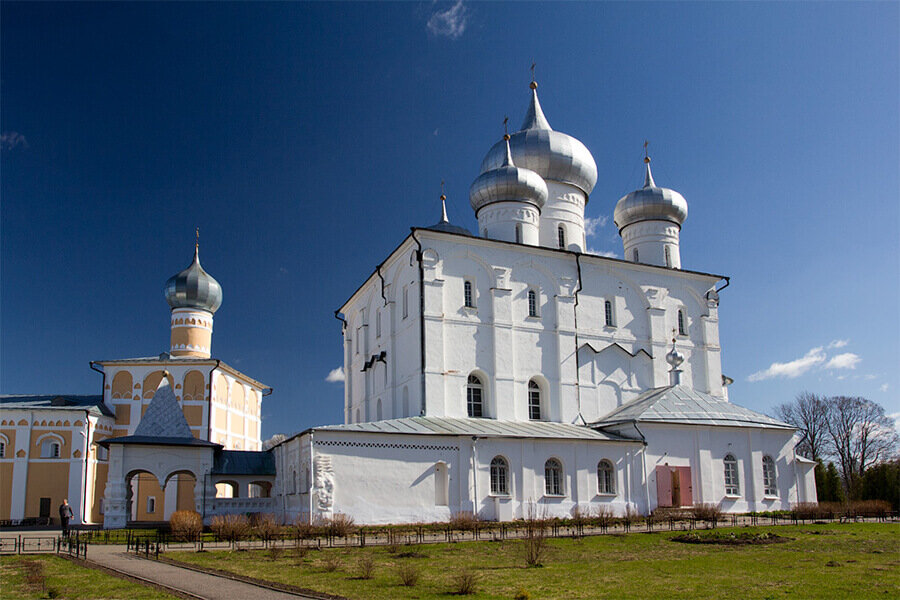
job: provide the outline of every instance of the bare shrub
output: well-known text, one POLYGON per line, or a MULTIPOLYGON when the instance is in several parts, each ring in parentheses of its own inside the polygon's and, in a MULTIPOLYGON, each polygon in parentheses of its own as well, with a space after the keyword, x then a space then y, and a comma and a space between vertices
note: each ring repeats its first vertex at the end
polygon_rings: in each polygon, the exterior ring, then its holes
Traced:
POLYGON ((577 505, 571 510, 571 517, 570 521, 573 526, 577 528, 581 528, 588 523, 590 517, 590 513, 583 510, 577 505))
POLYGON ((369 553, 360 557, 358 561, 358 573, 360 579, 368 580, 373 578, 375 570, 375 560, 369 553))
POLYGON ((478 578, 476 572, 469 567, 464 567, 455 573, 452 579, 452 593, 459 595, 470 595, 476 593, 478 578))
POLYGON ((179 510, 172 513, 169 523, 172 536, 177 540, 185 542, 192 542, 197 540, 202 532, 203 528, 202 518, 200 514, 195 511, 189 510, 179 510))
POLYGON ((312 538, 321 533, 322 525, 321 521, 311 521, 308 516, 304 516, 300 515, 294 522, 291 528, 291 532, 296 540, 312 538))
POLYGON ((884 518, 890 514, 892 508, 891 503, 883 500, 863 500, 859 501, 854 501, 850 503, 850 507, 851 516, 856 516, 874 518, 884 518))
POLYGON ((274 545, 273 547, 268 550, 268 556, 269 560, 274 561, 278 561, 281 557, 283 553, 283 549, 274 545))
POLYGON ((333 537, 346 537, 352 534, 357 528, 354 524, 354 519, 347 514, 337 513, 331 518, 326 521, 324 527, 327 534, 333 537))
POLYGON ((43 565, 41 562, 32 560, 24 560, 20 563, 24 571, 24 578, 26 587, 33 591, 44 592, 46 587, 46 578, 43 572, 43 565))
POLYGON ((212 518, 210 527, 220 539, 231 542, 241 541, 247 538, 251 531, 251 527, 249 519, 245 515, 237 514, 231 515, 218 515, 212 518))
POLYGON ((323 558, 322 563, 323 567, 326 572, 333 572, 337 570, 342 566, 342 562, 340 556, 335 552, 330 552, 323 558))
POLYGON ((614 511, 608 506, 602 505, 594 508, 593 515, 593 519, 595 524, 600 527, 606 528, 613 524, 614 520, 614 511))
POLYGON ((640 513, 634 508, 628 504, 621 520, 624 525, 629 526, 640 521, 641 517, 640 513))
POLYGON ((453 513, 449 521, 449 525, 452 529, 460 531, 472 531, 478 526, 478 517, 469 511, 459 511, 454 513, 453 513))
POLYGON ((524 519, 525 533, 523 540, 526 567, 537 567, 542 566, 541 561, 546 551, 547 545, 547 536, 548 520, 545 514, 539 512, 532 502, 527 509, 526 519, 524 519))
POLYGON ((301 565, 308 553, 308 548, 299 546, 292 550, 293 563, 297 566, 301 565))
POLYGON ((723 514, 721 509, 718 505, 711 503, 702 503, 695 505, 692 509, 692 513, 695 518, 710 523, 714 524, 721 520, 723 514))
POLYGON ((403 563, 397 567, 397 573, 403 586, 412 587, 416 586, 420 578, 420 569, 413 564, 409 563, 403 563))
POLYGON ((254 514, 251 523, 254 534, 262 540, 267 542, 275 538, 281 530, 281 526, 277 522, 276 518, 274 514, 254 514))
POLYGON ((809 503, 797 503, 792 506, 792 511, 795 517, 796 518, 802 520, 812 520, 820 518, 820 514, 824 512, 817 503, 807 502, 809 503))

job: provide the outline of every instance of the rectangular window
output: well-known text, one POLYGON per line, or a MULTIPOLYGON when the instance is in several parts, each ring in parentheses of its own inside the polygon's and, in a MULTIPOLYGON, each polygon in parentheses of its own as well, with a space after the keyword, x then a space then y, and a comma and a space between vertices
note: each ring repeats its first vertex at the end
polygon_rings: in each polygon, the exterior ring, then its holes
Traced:
POLYGON ((468 308, 474 308, 474 299, 472 282, 467 280, 464 283, 464 306, 468 308))
POLYGON ((402 293, 402 318, 408 318, 409 300, 409 290, 407 286, 404 286, 402 293))
POLYGON ((381 332, 382 326, 381 328, 382 318, 381 311, 379 310, 377 311, 376 312, 376 337, 380 337, 381 336, 381 332))
POLYGON ((604 304, 605 312, 605 326, 610 327, 614 327, 615 325, 614 321, 613 306, 611 300, 606 300, 604 304))
POLYGON ((4 458, 5 456, 5 443, 1 441, 0 442, 0 458, 4 458))
POLYGON ((153 496, 147 498, 147 513, 155 513, 155 497, 151 497, 153 496))
POLYGON ((536 291, 532 289, 528 291, 527 295, 528 305, 528 317, 539 317, 538 308, 538 302, 537 295, 536 291))
POLYGON ((356 331, 356 341, 355 350, 356 354, 360 354, 361 345, 361 341, 360 341, 362 336, 361 334, 362 328, 358 327, 356 331))
POLYGON ((737 462, 734 458, 729 456, 724 460, 725 476, 725 494, 731 496, 738 496, 740 492, 739 490, 737 462))

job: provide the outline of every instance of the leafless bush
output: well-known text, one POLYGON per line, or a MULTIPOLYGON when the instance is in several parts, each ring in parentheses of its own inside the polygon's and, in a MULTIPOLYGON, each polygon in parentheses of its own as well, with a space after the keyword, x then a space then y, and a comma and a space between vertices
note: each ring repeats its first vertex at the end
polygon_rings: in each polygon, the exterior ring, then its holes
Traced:
POLYGON ((478 517, 471 512, 467 511, 458 511, 460 512, 453 513, 449 521, 449 524, 452 529, 460 531, 472 531, 478 526, 478 517))
POLYGON ((268 559, 274 561, 278 561, 281 557, 283 553, 283 549, 274 545, 273 547, 268 550, 268 559))
POLYGON ((326 572, 333 572, 337 570, 342 566, 342 562, 340 556, 335 552, 330 552, 323 558, 322 563, 323 567, 326 572))
POLYGON ((300 566, 308 553, 308 548, 299 546, 292 550, 293 561, 296 566, 300 566))
POLYGON ((254 533, 262 540, 267 542, 272 539, 274 539, 281 529, 281 527, 277 522, 275 515, 271 514, 254 514, 252 521, 252 528, 254 533))
MULTIPOLYGON (((792 506, 792 511, 797 519, 804 520, 811 520, 818 519, 825 512, 825 508, 820 506, 816 503, 797 503, 792 506)), ((839 511, 840 513, 840 505, 838 505, 839 511)))
POLYGON ((863 500, 851 502, 849 508, 850 516, 857 516, 873 518, 884 518, 890 513, 892 508, 889 502, 882 500, 863 500))
POLYGON ((40 592, 46 591, 46 578, 43 572, 43 563, 33 560, 24 560, 20 563, 24 571, 24 579, 27 588, 33 591, 40 592))
POLYGON ((214 517, 211 522, 211 528, 220 539, 227 541, 234 542, 246 539, 249 535, 251 531, 250 521, 245 515, 237 514, 232 515, 218 515, 214 517))
POLYGON ((358 559, 358 571, 360 579, 368 580, 373 578, 375 570, 375 559, 369 554, 365 554, 358 559))
POLYGON ((347 514, 337 513, 331 518, 326 521, 324 527, 327 534, 333 537, 346 537, 351 534, 357 529, 354 523, 354 519, 347 514))
POLYGON ((693 506, 692 513, 695 518, 713 524, 717 523, 722 517, 722 510, 718 505, 711 503, 704 503, 693 506))
POLYGON ((526 567, 537 567, 542 566, 541 561, 546 551, 547 545, 547 535, 548 521, 546 514, 539 512, 533 503, 529 504, 524 522, 525 530, 525 534, 523 539, 526 567))
POLYGON ((476 592, 478 577, 474 570, 469 567, 465 567, 456 572, 452 579, 453 588, 451 592, 460 595, 470 595, 476 592))
POLYGON ((573 526, 578 527, 582 527, 588 523, 590 517, 590 513, 583 510, 577 505, 571 510, 571 518, 570 520, 573 526))
POLYGON ((191 510, 179 510, 173 512, 169 520, 170 529, 173 536, 177 541, 190 542, 196 541, 202 532, 203 528, 202 518, 200 514, 191 510))
POLYGON ((296 519, 291 527, 291 532, 296 540, 307 539, 313 537, 321 532, 321 521, 312 521, 306 516, 301 515, 296 519))
POLYGON ((613 524, 614 520, 614 512, 610 507, 603 505, 594 508, 593 515, 593 519, 597 526, 606 528, 613 524))
POLYGON ((420 578, 420 571, 418 567, 410 563, 403 563, 397 567, 397 573, 403 586, 410 587, 416 586, 420 578))
POLYGON ((641 519, 641 515, 636 509, 629 505, 627 506, 622 518, 621 517, 621 521, 624 525, 629 526, 640 521, 641 519))

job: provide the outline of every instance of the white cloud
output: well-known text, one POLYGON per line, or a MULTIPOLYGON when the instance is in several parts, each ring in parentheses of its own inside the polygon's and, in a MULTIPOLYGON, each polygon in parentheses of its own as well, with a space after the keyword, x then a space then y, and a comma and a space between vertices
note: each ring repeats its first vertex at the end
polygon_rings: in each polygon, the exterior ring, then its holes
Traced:
POLYGON ((427 28, 433 35, 444 36, 453 39, 458 39, 464 32, 466 28, 468 19, 468 12, 462 1, 463 0, 459 0, 450 7, 444 10, 440 10, 433 13, 427 22, 427 28))
POLYGON ((339 382, 345 382, 345 375, 342 367, 337 367, 339 368, 332 369, 328 374, 325 379, 326 382, 334 383, 339 382))
POLYGON ((825 367, 829 369, 855 369, 857 365, 863 359, 854 353, 844 353, 833 356, 827 363, 825 367))
MULTIPOLYGON (((885 392, 889 389, 889 385, 888 383, 884 383, 879 387, 879 391, 884 392, 885 392)), ((892 415, 892 418, 900 418, 900 413, 896 413, 895 415, 892 415)))
POLYGON ((785 363, 773 362, 767 369, 754 373, 748 377, 748 381, 752 382, 781 377, 792 379, 800 376, 816 366, 820 365, 826 361, 826 355, 823 347, 815 347, 808 352, 802 357, 785 363))
POLYGON ((828 344, 827 349, 836 349, 844 347, 848 345, 849 341, 847 338, 843 340, 834 340, 828 344))
POLYGON ((17 132, 3 132, 0 136, 0 150, 9 151, 19 147, 28 148, 29 146, 25 137, 21 134, 17 132))
POLYGON ((594 249, 589 247, 586 251, 586 253, 605 257, 614 258, 618 258, 617 253, 610 251, 606 251, 594 249))
POLYGON ((601 216, 596 218, 585 217, 584 221, 585 227, 585 233, 588 237, 596 235, 598 229, 604 227, 608 221, 608 216, 601 216))

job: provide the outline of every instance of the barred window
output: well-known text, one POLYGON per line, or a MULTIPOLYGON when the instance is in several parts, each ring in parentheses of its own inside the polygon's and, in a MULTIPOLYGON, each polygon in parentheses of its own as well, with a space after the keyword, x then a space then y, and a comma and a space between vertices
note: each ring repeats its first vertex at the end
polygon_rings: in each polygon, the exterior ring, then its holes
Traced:
POLYGON ((764 494, 767 496, 777 496, 778 493, 776 481, 776 470, 775 463, 771 456, 763 456, 763 468, 764 494))
POLYGON ((686 330, 684 311, 681 309, 679 309, 677 315, 677 320, 678 334, 683 336, 687 335, 686 330))
POLYGON ((509 495, 509 473, 508 464, 505 458, 498 456, 490 462, 490 490, 492 495, 509 495))
POLYGON ((541 411, 541 391, 540 387, 536 381, 532 380, 528 384, 528 411, 530 420, 539 420, 542 418, 541 411))
POLYGON ((564 226, 560 225, 557 232, 558 234, 558 245, 559 249, 566 249, 566 236, 564 226))
POLYGON ((471 281, 466 280, 464 283, 464 306, 470 308, 475 306, 474 302, 474 298, 472 285, 471 281))
POLYGON ((724 468, 725 490, 726 495, 735 496, 739 495, 740 493, 738 478, 738 471, 737 462, 734 456, 729 454, 724 457, 724 468))
POLYGON ((615 494, 614 475, 614 469, 612 463, 608 460, 604 459, 599 462, 597 467, 598 479, 598 492, 601 494, 615 494))
POLYGON ((671 268, 672 264, 671 263, 671 256, 670 249, 669 245, 664 247, 665 261, 665 266, 671 268))
POLYGON ((469 375, 467 383, 467 413, 469 417, 474 417, 479 418, 484 416, 483 403, 483 386, 481 381, 476 375, 469 375))
POLYGON ((639 262, 639 252, 637 248, 636 247, 633 251, 633 262, 639 262))
POLYGON ((537 294, 534 289, 530 289, 527 294, 528 304, 528 317, 538 317, 538 305, 537 294))
POLYGON ((613 306, 611 300, 606 300, 604 304, 605 316, 605 325, 608 327, 615 327, 614 321, 613 306))
POLYGON ((546 495, 555 496, 559 496, 563 495, 562 468, 561 464, 557 459, 551 458, 545 462, 545 491, 546 495))
POLYGON ((60 444, 57 442, 48 440, 44 440, 41 445, 41 458, 60 458, 60 444))

